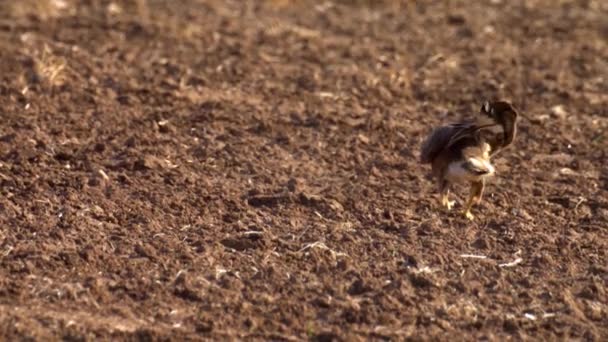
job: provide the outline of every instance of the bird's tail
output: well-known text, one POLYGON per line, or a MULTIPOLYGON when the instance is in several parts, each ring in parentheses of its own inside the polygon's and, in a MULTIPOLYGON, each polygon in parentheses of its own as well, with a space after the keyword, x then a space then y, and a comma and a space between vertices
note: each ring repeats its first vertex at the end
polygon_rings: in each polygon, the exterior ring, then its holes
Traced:
POLYGON ((421 147, 420 154, 420 163, 423 164, 427 164, 431 162, 433 158, 433 150, 431 144, 431 136, 430 136, 426 138, 421 147))
POLYGON ((420 164, 426 164, 431 163, 440 152, 443 148, 448 142, 454 130, 452 126, 443 126, 435 129, 431 132, 421 146, 420 153, 420 164))

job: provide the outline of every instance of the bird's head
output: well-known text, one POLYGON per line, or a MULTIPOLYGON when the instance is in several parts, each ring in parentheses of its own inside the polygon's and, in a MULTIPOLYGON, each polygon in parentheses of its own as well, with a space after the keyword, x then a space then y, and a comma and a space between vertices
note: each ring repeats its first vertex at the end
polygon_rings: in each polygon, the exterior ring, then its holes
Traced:
POLYGON ((479 124, 489 124, 493 123, 499 125, 504 135, 504 141, 503 146, 509 145, 512 142, 515 135, 516 125, 518 114, 517 110, 509 103, 505 101, 486 101, 481 105, 479 120, 479 124))

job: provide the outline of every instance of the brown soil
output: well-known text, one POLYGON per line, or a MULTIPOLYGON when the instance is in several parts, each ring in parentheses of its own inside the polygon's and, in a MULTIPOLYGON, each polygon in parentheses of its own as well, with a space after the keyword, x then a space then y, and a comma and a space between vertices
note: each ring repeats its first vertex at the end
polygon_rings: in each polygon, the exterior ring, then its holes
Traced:
POLYGON ((434 339, 576 339, 599 340, 608 338, 608 24, 608 4, 602 0, 470 1, 295 1, 25 0, 0 2, 0 110, 0 325, 3 339, 31 338, 171 340, 196 339, 301 340, 434 339), (495 160, 499 173, 490 183, 474 223, 440 209, 428 168, 417 163, 419 144, 433 126, 475 113, 485 98, 510 99, 523 113, 516 143, 495 160))

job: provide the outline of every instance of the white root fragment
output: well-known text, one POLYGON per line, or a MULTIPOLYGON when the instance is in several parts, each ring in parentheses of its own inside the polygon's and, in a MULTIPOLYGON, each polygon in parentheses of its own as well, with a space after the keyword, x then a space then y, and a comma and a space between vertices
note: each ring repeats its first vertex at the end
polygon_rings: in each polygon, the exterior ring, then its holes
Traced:
POLYGON ((460 257, 462 258, 479 259, 487 259, 487 256, 483 255, 465 254, 461 254, 460 257))
POLYGON ((263 236, 264 234, 264 232, 262 231, 245 231, 247 232, 243 232, 242 235, 247 237, 254 236, 263 236))
POLYGON ((218 267, 217 266, 215 276, 216 280, 219 280, 220 278, 228 273, 228 270, 218 267))
POLYGON ((511 262, 499 264, 498 266, 501 267, 513 267, 521 263, 524 260, 521 258, 517 258, 511 262))
POLYGON ((109 177, 104 170, 100 169, 99 168, 98 172, 106 182, 107 181, 110 179, 109 177))

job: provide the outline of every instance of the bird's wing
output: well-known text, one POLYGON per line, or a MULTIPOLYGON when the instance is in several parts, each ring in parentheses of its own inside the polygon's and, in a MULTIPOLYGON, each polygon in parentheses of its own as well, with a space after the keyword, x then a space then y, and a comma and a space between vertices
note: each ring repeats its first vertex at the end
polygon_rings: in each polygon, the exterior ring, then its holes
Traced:
POLYGON ((490 145, 490 155, 493 156, 508 146, 512 143, 516 134, 516 126, 514 120, 505 120, 505 122, 500 125, 502 129, 498 133, 491 130, 481 132, 485 141, 490 145))
POLYGON ((515 137, 517 129, 516 130, 517 124, 517 116, 512 116, 514 117, 508 116, 510 117, 505 117, 503 124, 504 131, 501 149, 503 149, 510 145, 513 141, 515 137))
POLYGON ((463 165, 464 169, 476 175, 480 175, 487 174, 493 172, 493 168, 488 162, 478 158, 469 158, 463 165))
POLYGON ((460 140, 465 138, 469 138, 475 135, 477 131, 487 126, 479 126, 472 122, 462 122, 464 123, 453 124, 454 130, 454 134, 450 138, 449 142, 447 143, 446 147, 449 147, 460 141, 460 140))
POLYGON ((470 136, 471 133, 475 131, 476 126, 471 123, 465 122, 466 123, 461 123, 444 126, 436 128, 427 138, 422 145, 421 149, 420 158, 420 163, 429 163, 433 161, 441 151, 457 142, 461 139, 470 136))
POLYGON ((484 136, 484 141, 488 143, 490 146, 490 155, 492 156, 496 154, 502 150, 504 148, 505 144, 505 139, 503 134, 497 134, 491 133, 485 134, 482 131, 482 135, 484 136))

